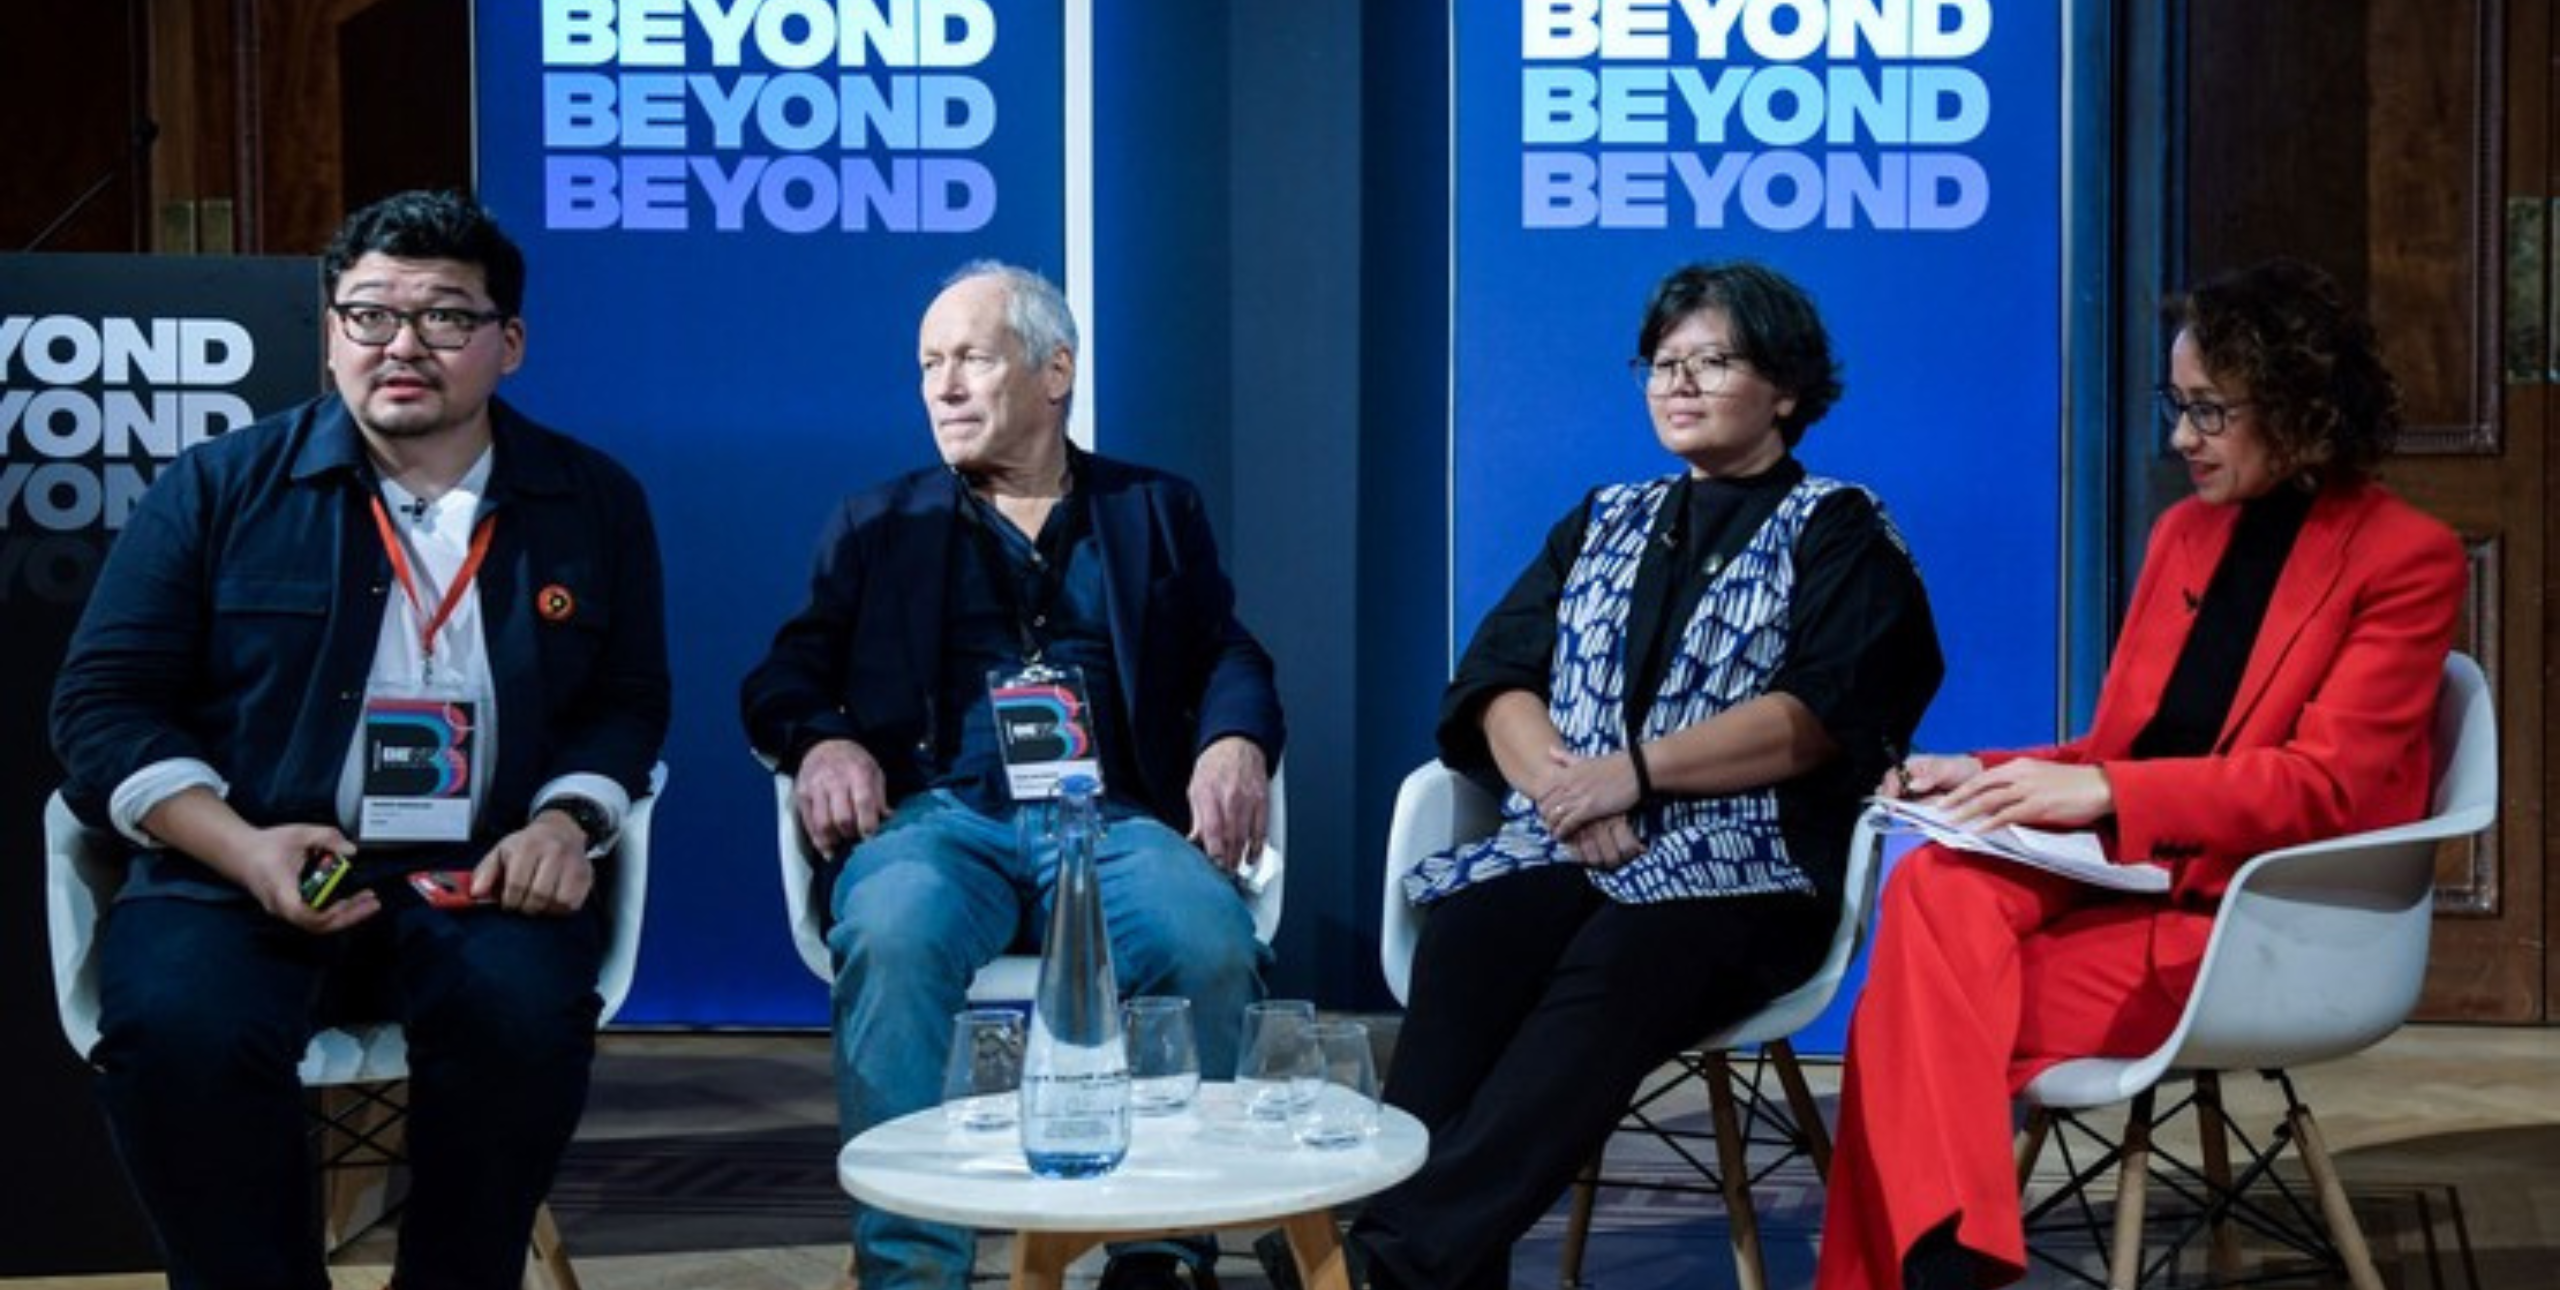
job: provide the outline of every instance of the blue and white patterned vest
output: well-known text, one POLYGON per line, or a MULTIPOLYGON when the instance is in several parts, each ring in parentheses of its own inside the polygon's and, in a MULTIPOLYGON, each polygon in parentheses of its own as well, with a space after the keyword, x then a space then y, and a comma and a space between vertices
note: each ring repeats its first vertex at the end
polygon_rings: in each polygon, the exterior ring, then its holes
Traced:
MULTIPOLYGON (((1794 486, 1745 547, 1711 578, 1666 667, 1640 736, 1648 741, 1693 725, 1763 694, 1787 656, 1796 542, 1818 502, 1847 483, 1809 476, 1794 486)), ((1549 714, 1569 751, 1585 758, 1623 750, 1628 618, 1636 574, 1658 514, 1677 480, 1668 478, 1602 489, 1592 503, 1581 550, 1560 591, 1557 638, 1551 664, 1549 714)), ((1639 808, 1637 823, 1647 849, 1615 871, 1588 870, 1589 879, 1610 899, 1624 903, 1814 891, 1812 880, 1787 854, 1774 787, 1715 797, 1659 799, 1639 808)), ((1532 801, 1514 789, 1503 800, 1503 825, 1492 835, 1431 856, 1404 879, 1407 898, 1419 906, 1514 870, 1579 861, 1548 832, 1532 801)))

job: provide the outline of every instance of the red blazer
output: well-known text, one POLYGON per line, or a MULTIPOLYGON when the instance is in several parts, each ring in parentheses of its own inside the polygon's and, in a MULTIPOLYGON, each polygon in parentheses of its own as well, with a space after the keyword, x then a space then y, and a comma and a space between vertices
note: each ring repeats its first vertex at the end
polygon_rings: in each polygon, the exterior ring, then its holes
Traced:
POLYGON ((2333 488, 2315 501, 2283 569, 2213 756, 2129 761, 2133 739, 2153 715, 2194 618, 2194 611, 2232 536, 2239 508, 2187 499, 2157 522, 2089 732, 2056 748, 1984 755, 1986 764, 2021 756, 2103 766, 2114 795, 2113 842, 2118 858, 2166 864, 2178 904, 2212 906, 2243 862, 2268 849, 2416 820, 2429 809, 2432 713, 2467 577, 2466 555, 2451 530, 2373 483, 2333 488))

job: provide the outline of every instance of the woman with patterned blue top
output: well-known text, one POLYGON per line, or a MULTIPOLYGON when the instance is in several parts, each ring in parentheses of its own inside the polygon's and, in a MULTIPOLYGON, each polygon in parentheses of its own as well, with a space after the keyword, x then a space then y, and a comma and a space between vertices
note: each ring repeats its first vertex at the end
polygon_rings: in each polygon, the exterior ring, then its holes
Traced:
POLYGON ((1944 671, 1926 596, 1910 555, 1874 497, 1860 487, 1807 474, 1790 450, 1842 393, 1826 330, 1802 289, 1764 266, 1739 263, 1683 267, 1659 284, 1643 319, 1634 363, 1657 439, 1685 468, 1659 478, 1599 488, 1566 516, 1472 640, 1445 698, 1438 736, 1443 761, 1506 794, 1499 831, 1427 861, 1407 881, 1408 898, 1428 907, 1386 1097, 1428 1126, 1432 1149, 1420 1172, 1367 1205, 1352 1234, 1374 1287, 1501 1287, 1509 1283, 1511 1247, 1604 1140, 1643 1077, 1688 1044, 1747 1015, 1810 976, 1828 946, 1858 804, 1906 744, 1944 671))

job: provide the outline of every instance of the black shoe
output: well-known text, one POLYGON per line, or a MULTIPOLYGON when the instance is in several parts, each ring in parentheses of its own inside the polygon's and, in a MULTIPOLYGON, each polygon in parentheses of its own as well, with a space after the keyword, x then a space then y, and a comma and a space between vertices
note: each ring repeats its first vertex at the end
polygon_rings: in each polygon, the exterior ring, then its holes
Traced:
POLYGON ((1927 1232, 1914 1243, 1903 1264, 1904 1290, 1973 1290, 1977 1282, 1978 1262, 1973 1252, 1956 1241, 1956 1223, 1952 1220, 1927 1232))
POLYGON ((1219 1281, 1214 1271, 1174 1253, 1157 1250, 1138 1250, 1109 1256, 1097 1285, 1097 1290, 1219 1290, 1219 1281))
MULTIPOLYGON (((1302 1290, 1293 1252, 1284 1231, 1274 1230, 1256 1239, 1253 1251, 1264 1272, 1272 1290, 1302 1290)), ((1354 1287, 1361 1284, 1360 1278, 1353 1277, 1354 1287)))

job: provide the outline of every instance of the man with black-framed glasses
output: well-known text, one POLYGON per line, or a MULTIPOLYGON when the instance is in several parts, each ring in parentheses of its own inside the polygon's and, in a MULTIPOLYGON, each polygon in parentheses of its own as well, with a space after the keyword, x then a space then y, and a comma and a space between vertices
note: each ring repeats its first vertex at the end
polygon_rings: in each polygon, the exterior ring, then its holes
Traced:
POLYGON ((658 756, 670 712, 660 566, 647 502, 635 478, 600 452, 529 421, 494 394, 525 357, 523 255, 482 208, 456 193, 402 193, 351 215, 322 257, 331 394, 190 449, 156 479, 110 554, 55 686, 52 729, 74 811, 134 847, 130 876, 100 935, 102 1039, 90 1055, 121 1158, 150 1217, 176 1287, 326 1288, 296 1067, 315 1029, 350 1019, 397 1019, 410 1046, 409 1196, 394 1279, 401 1290, 517 1285, 535 1213, 584 1105, 604 934, 598 865, 658 756), (461 870, 441 887, 410 878, 461 870))

